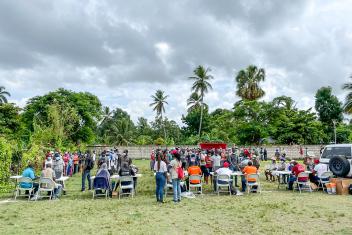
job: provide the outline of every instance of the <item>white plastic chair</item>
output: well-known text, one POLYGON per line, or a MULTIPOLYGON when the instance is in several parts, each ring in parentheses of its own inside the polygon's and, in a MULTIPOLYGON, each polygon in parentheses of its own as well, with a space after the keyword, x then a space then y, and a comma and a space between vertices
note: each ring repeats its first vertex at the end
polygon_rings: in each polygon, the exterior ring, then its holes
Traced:
POLYGON ((294 190, 297 189, 298 189, 301 194, 302 190, 306 190, 310 192, 312 192, 312 189, 310 183, 309 177, 309 173, 303 172, 301 172, 301 174, 300 172, 296 178, 296 182, 295 180, 296 189, 295 187, 294 190), (305 177, 307 178, 307 181, 301 182, 300 183, 299 179, 302 178, 305 177))
POLYGON ((133 199, 134 195, 134 184, 133 177, 131 176, 122 176, 120 177, 119 188, 119 199, 120 199, 122 195, 131 195, 133 199), (125 185, 123 185, 121 184, 124 183, 129 183, 125 185), (127 192, 122 192, 125 190, 127 192))
POLYGON ((51 200, 52 200, 54 192, 55 187, 55 183, 52 179, 48 178, 40 178, 39 182, 38 195, 36 198, 36 200, 40 197, 45 198, 43 197, 48 197, 50 201, 51 200), (44 192, 44 195, 41 195, 42 192, 44 192), (47 194, 50 193, 49 195, 47 194))
POLYGON ((328 172, 324 172, 321 176, 319 180, 318 190, 319 188, 320 190, 320 188, 324 190, 322 191, 326 191, 323 189, 326 189, 326 183, 330 183, 330 179, 333 175, 333 173, 329 171, 328 172), (325 179, 327 180, 324 180, 325 179))
POLYGON ((246 179, 247 191, 248 195, 251 192, 256 192, 261 193, 261 188, 259 174, 248 174, 246 179), (255 179, 255 181, 248 181, 248 179, 255 179))
POLYGON ((27 197, 27 195, 25 193, 26 191, 30 192, 28 194, 28 199, 29 201, 32 194, 33 196, 34 191, 33 184, 33 180, 30 178, 26 177, 22 177, 18 179, 16 188, 15 199, 16 201, 17 197, 18 197, 22 196, 27 197), (21 186, 21 183, 24 183, 31 184, 31 187, 29 188, 25 188, 21 186), (24 191, 23 195, 21 195, 21 191, 24 191))
POLYGON ((188 187, 188 191, 191 192, 191 188, 196 188, 197 192, 201 192, 199 193, 202 194, 202 176, 200 175, 191 175, 189 176, 188 187), (195 184, 190 182, 192 181, 199 181, 199 183, 195 184))
POLYGON ((216 189, 218 196, 220 193, 221 192, 229 192, 230 196, 231 194, 231 188, 230 183, 231 185, 230 176, 226 175, 217 175, 216 178, 217 176, 216 184, 217 182, 216 189), (221 183, 218 181, 222 181, 221 183), (227 190, 224 190, 225 189, 227 190))

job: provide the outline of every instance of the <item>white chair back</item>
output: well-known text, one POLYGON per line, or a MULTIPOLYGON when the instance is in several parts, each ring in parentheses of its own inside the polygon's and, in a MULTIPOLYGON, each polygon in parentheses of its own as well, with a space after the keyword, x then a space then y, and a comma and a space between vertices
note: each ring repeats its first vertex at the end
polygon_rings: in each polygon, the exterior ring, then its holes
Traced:
POLYGON ((200 182, 196 184, 199 184, 201 182, 202 178, 202 176, 200 175, 190 175, 189 177, 189 181, 192 185, 191 181, 197 180, 198 181, 200 182))
MULTIPOLYGON (((32 185, 30 188, 33 188, 33 180, 31 178, 27 177, 22 177, 20 178, 19 178, 17 182, 18 182, 18 188, 22 188, 21 185, 21 183, 28 183, 32 185)), ((27 189, 29 188, 24 188, 27 189)))
POLYGON ((48 178, 40 178, 39 183, 39 187, 42 189, 54 189, 55 187, 55 183, 52 179, 48 178))

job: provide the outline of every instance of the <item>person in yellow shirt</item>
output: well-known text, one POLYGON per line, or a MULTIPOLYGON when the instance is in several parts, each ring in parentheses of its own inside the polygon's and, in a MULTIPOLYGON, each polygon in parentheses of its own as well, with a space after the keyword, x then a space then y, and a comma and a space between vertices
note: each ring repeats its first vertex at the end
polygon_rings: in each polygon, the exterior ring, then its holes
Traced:
POLYGON ((258 172, 257 168, 254 166, 253 165, 252 161, 248 161, 248 164, 242 171, 244 175, 244 177, 242 177, 242 192, 245 192, 246 190, 246 180, 248 179, 249 182, 254 182, 257 180, 253 178, 248 178, 248 175, 253 174, 257 174, 258 172))

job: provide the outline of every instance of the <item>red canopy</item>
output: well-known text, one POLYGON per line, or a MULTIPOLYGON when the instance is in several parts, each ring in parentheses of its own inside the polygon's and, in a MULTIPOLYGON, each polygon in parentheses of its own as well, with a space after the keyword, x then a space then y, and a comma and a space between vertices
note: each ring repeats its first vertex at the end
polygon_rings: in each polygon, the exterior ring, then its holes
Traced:
POLYGON ((200 143, 199 146, 200 144, 200 148, 204 150, 218 149, 222 148, 220 149, 225 149, 227 148, 227 144, 223 143, 200 143))

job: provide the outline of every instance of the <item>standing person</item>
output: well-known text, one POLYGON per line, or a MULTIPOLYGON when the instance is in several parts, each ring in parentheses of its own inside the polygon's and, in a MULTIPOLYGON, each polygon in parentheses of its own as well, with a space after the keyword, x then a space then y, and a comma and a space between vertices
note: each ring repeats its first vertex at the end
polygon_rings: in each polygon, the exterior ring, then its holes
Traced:
POLYGON ((73 157, 73 166, 74 164, 73 174, 76 174, 78 171, 79 158, 77 153, 76 151, 73 157))
POLYGON ((215 171, 221 167, 221 159, 220 154, 219 156, 217 149, 212 157, 213 167, 213 172, 217 172, 215 171))
POLYGON ((264 160, 267 161, 267 150, 265 147, 263 151, 264 160))
MULTIPOLYGON (((205 161, 206 165, 205 166, 206 170, 204 172, 203 170, 204 177, 204 179, 205 181, 207 185, 209 181, 208 180, 210 173, 212 170, 212 164, 211 153, 208 151, 207 155, 205 157, 205 161)), ((212 175, 211 177, 211 183, 212 181, 212 175)))
POLYGON ((55 178, 58 179, 62 177, 64 168, 64 163, 61 156, 57 151, 54 156, 53 165, 53 170, 55 173, 55 178))
POLYGON ((164 203, 163 199, 164 191, 164 187, 166 182, 167 172, 167 167, 165 162, 161 160, 161 154, 159 151, 156 156, 157 161, 154 164, 154 170, 156 173, 156 178, 155 176, 156 182, 156 196, 157 202, 164 203))
POLYGON ((155 163, 156 157, 155 156, 155 152, 153 149, 150 156, 150 168, 152 171, 155 170, 155 163))
POLYGON ((170 163, 171 166, 170 173, 172 181, 173 189, 173 201, 176 202, 180 202, 181 200, 181 195, 180 178, 179 171, 183 170, 182 169, 182 165, 180 157, 180 155, 177 151, 175 154, 174 152, 174 158, 170 163))
POLYGON ((90 171, 93 169, 94 165, 94 163, 92 159, 90 151, 88 150, 86 154, 86 159, 85 159, 82 171, 82 187, 81 191, 84 192, 85 190, 85 181, 87 177, 88 183, 88 187, 90 191, 92 186, 91 181, 90 171))

